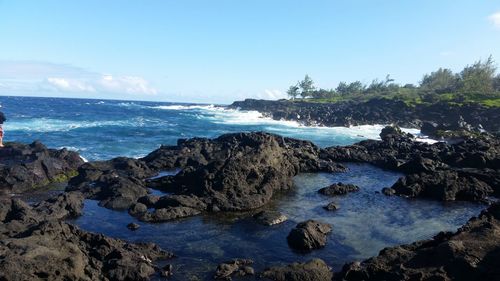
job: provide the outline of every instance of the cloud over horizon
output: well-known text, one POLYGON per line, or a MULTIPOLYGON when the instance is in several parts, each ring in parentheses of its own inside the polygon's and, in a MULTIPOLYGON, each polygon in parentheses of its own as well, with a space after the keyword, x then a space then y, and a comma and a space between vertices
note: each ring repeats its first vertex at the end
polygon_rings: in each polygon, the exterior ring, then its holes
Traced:
POLYGON ((0 61, 0 82, 2 91, 17 92, 34 92, 38 91, 45 92, 86 93, 119 94, 125 94, 139 96, 152 96, 157 94, 158 90, 152 86, 146 79, 138 76, 116 76, 109 74, 101 74, 85 70, 85 69, 69 65, 44 62, 28 61, 0 61))
POLYGON ((132 76, 120 76, 116 77, 111 75, 103 75, 92 79, 75 79, 59 77, 50 77, 46 79, 48 88, 57 91, 77 92, 96 93, 124 93, 134 95, 155 95, 159 92, 154 88, 150 86, 148 81, 142 77, 132 76))
POLYGON ((488 17, 488 19, 493 25, 495 27, 500 29, 500 11, 496 11, 498 12, 494 13, 488 17))
POLYGON ((67 64, 59 64, 41 61, 18 61, 0 60, 0 94, 12 95, 68 97, 89 98, 150 100, 157 101, 229 103, 235 100, 242 100, 247 98, 266 99, 276 100, 288 97, 284 91, 275 88, 260 90, 226 90, 224 94, 205 87, 201 89, 195 87, 185 91, 161 91, 154 87, 150 81, 143 77, 132 75, 121 75, 107 74, 90 71, 83 68, 67 64))

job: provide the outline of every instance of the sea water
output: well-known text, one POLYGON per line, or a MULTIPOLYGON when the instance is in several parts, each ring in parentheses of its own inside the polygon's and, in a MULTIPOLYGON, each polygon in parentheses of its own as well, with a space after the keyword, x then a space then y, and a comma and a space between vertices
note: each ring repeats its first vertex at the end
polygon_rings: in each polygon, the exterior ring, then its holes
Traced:
POLYGON ((5 141, 13 141, 30 142, 34 140, 40 140, 50 147, 60 148, 64 147, 77 151, 87 160, 101 160, 119 156, 141 157, 162 145, 174 145, 179 138, 202 137, 215 137, 226 133, 248 131, 265 131, 286 136, 310 140, 320 146, 345 145, 369 138, 377 138, 384 125, 350 127, 306 127, 292 121, 281 121, 265 118, 257 111, 241 111, 213 105, 198 105, 143 102, 49 98, 7 97, 0 97, 1 109, 9 120, 4 124, 5 141))
MULTIPOLYGON (((446 203, 384 196, 379 191, 384 187, 390 186, 402 175, 365 164, 349 164, 349 173, 327 173, 301 174, 295 177, 293 190, 276 196, 265 208, 282 212, 290 219, 282 224, 269 227, 257 224, 252 218, 253 212, 244 213, 203 215, 170 222, 151 224, 137 221, 125 212, 110 210, 98 206, 97 201, 85 200, 84 215, 71 222, 86 230, 100 233, 134 242, 146 241, 154 242, 176 254, 178 258, 162 262, 174 265, 174 280, 210 280, 217 264, 233 258, 249 258, 254 260, 257 271, 269 266, 307 260, 317 257, 325 260, 335 270, 339 270, 345 262, 364 259, 377 254, 382 248, 429 238, 441 231, 453 231, 483 209, 483 205, 461 202, 446 203), (297 223, 308 219, 313 219, 332 224, 333 228, 325 248, 306 254, 299 253, 289 248, 285 237, 297 223), (359 185, 361 191, 332 198, 317 193, 318 189, 339 181, 359 185), (326 211, 322 207, 333 201, 341 207, 336 211, 326 211), (137 222, 141 227, 136 231, 129 231, 125 226, 131 222, 137 222)), ((367 138, 376 139, 383 125, 345 128, 306 127, 292 121, 278 121, 265 118, 258 112, 233 110, 214 105, 206 105, 71 99, 8 97, 0 97, 1 110, 6 114, 8 120, 4 125, 6 141, 32 142, 37 139, 51 147, 64 147, 77 151, 88 160, 103 160, 118 156, 141 157, 163 144, 175 144, 178 138, 199 137, 214 137, 225 133, 245 131, 264 131, 312 141, 320 146, 347 145, 367 138)))

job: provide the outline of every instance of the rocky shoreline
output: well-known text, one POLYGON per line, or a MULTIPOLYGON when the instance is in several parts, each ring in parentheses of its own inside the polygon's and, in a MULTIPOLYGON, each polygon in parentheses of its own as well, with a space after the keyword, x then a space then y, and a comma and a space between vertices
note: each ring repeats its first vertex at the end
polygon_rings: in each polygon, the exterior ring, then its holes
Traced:
POLYGON ((277 120, 291 120, 306 125, 329 126, 327 127, 342 126, 347 127, 360 125, 393 124, 408 128, 422 128, 423 133, 435 137, 451 137, 465 135, 483 130, 493 133, 500 133, 500 108, 496 107, 491 108, 476 104, 453 105, 443 102, 432 104, 418 104, 412 107, 402 101, 378 98, 363 102, 315 103, 311 102, 282 100, 277 101, 248 99, 232 103, 229 108, 260 111, 264 116, 277 120))
POLYGON ((55 182, 63 182, 76 175, 76 171, 80 165, 84 163, 83 159, 77 153, 63 149, 57 150, 48 148, 40 142, 34 142, 29 145, 14 143, 7 143, 4 147, 0 149, 0 193, 20 193, 27 192, 35 188, 43 186, 55 182))
POLYGON ((63 221, 81 215, 84 198, 80 192, 63 193, 56 197, 31 206, 18 199, 1 198, 0 203, 0 280, 147 280, 157 269, 152 261, 174 257, 171 253, 162 250, 156 245, 149 243, 133 244, 117 239, 108 238, 103 235, 86 232, 73 225, 63 221))
MULTIPOLYGON (((155 265, 153 260, 171 258, 173 254, 162 250, 152 244, 133 244, 84 231, 64 221, 81 215, 84 199, 98 200, 103 207, 119 210, 127 210, 130 215, 146 222, 157 223, 200 214, 254 210, 265 205, 277 194, 289 191, 293 184, 293 176, 303 172, 345 172, 342 162, 361 162, 401 172, 406 175, 391 187, 381 190, 384 194, 443 201, 464 200, 492 204, 478 218, 474 218, 455 233, 441 233, 431 240, 382 250, 379 256, 360 263, 347 264, 340 273, 333 274, 324 261, 318 260, 281 267, 272 267, 258 275, 271 280, 332 280, 377 280, 471 280, 464 277, 482 277, 492 280, 500 278, 500 273, 493 262, 500 247, 498 232, 500 217, 499 206, 492 198, 500 195, 500 139, 487 133, 479 134, 474 138, 452 144, 441 143, 431 144, 416 142, 413 137, 394 127, 386 127, 381 134, 381 140, 366 140, 350 146, 321 148, 309 142, 261 132, 228 134, 214 139, 198 138, 179 140, 176 146, 163 146, 140 159, 120 157, 106 161, 83 163, 75 152, 49 150, 39 143, 28 146, 13 143, 10 148, 18 148, 0 158, 3 171, 6 178, 21 167, 26 170, 27 177, 12 177, 17 182, 0 185, 6 194, 14 191, 28 191, 32 188, 76 169, 78 174, 70 179, 65 193, 32 206, 4 194, 0 208, 0 279, 12 280, 19 275, 24 280, 48 279, 53 280, 145 280, 156 271, 162 271, 155 265), (179 168, 178 174, 162 176, 162 172, 179 168), (163 196, 151 195, 152 188, 167 193, 163 196), (427 255, 435 257, 426 263, 427 255)), ((333 227, 314 221, 307 221, 290 230, 289 241, 291 247, 308 252, 324 246, 333 227)), ((249 262, 234 261, 220 267, 220 276, 231 278, 231 274, 250 275, 249 262)), ((340 183, 326 188, 324 192, 331 196, 343 195, 350 191, 356 191, 357 187, 340 183)), ((262 223, 270 225, 287 220, 279 214, 260 214, 262 223)))

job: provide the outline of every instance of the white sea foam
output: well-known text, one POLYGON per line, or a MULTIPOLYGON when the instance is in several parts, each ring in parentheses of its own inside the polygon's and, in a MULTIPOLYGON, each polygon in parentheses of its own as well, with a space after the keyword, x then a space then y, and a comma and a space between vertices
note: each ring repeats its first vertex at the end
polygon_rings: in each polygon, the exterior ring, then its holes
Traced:
POLYGON ((425 142, 423 143, 433 144, 441 141, 433 139, 432 139, 425 136, 421 137, 417 137, 415 140, 419 142, 425 142))
POLYGON ((70 151, 73 151, 78 152, 83 150, 87 150, 85 149, 83 149, 72 146, 60 146, 62 147, 58 147, 58 149, 62 149, 64 148, 70 151))
POLYGON ((150 107, 154 109, 169 110, 191 110, 195 109, 200 110, 224 110, 223 108, 214 106, 215 105, 163 105, 159 106, 156 106, 150 107))
MULTIPOLYGON (((352 138, 380 139, 380 131, 388 124, 364 125, 347 127, 339 126, 334 127, 318 126, 306 126, 296 121, 286 120, 275 120, 265 116, 261 113, 257 111, 248 111, 218 108, 208 108, 211 112, 206 117, 216 123, 231 125, 264 125, 266 130, 273 132, 280 133, 299 134, 297 135, 308 134, 326 135, 337 136, 342 136, 352 138)), ((438 141, 430 139, 425 136, 422 136, 419 129, 407 128, 402 128, 403 131, 417 136, 416 140, 429 143, 434 143, 438 141)))
POLYGON ((39 118, 33 118, 35 119, 30 119, 14 121, 9 122, 4 125, 6 131, 17 131, 40 132, 53 132, 68 131, 83 128, 88 128, 110 126, 126 126, 130 124, 130 122, 125 120, 111 121, 86 121, 64 120, 59 119, 39 118))
MULTIPOLYGON (((214 114, 215 123, 219 123, 235 125, 268 125, 265 129, 272 132, 281 133, 297 134, 298 136, 305 135, 318 135, 341 136, 353 139, 380 139, 379 135, 381 131, 388 124, 364 125, 347 127, 339 126, 334 127, 318 126, 306 126, 296 121, 282 120, 276 120, 263 116, 260 112, 254 111, 248 111, 230 110, 228 109, 214 114)), ((426 136, 421 134, 420 129, 410 128, 401 128, 404 132, 413 134, 416 138, 416 141, 432 144, 438 142, 438 140, 431 139, 426 136)))
POLYGON ((427 136, 422 134, 420 130, 421 129, 409 128, 401 128, 403 132, 409 133, 415 136, 416 137, 415 140, 419 142, 425 142, 423 143, 433 144, 439 142, 438 140, 432 139, 427 136))
POLYGON ((148 108, 148 106, 146 106, 132 102, 121 102, 115 105, 122 107, 135 108, 148 108))
MULTIPOLYGON (((345 127, 306 126, 297 121, 285 120, 275 120, 265 116, 261 113, 257 111, 251 111, 232 109, 211 105, 170 105, 166 106, 155 106, 154 109, 171 110, 183 110, 188 111, 193 110, 197 110, 196 117, 199 119, 207 119, 215 124, 256 126, 261 125, 265 126, 265 130, 279 134, 296 135, 297 137, 311 135, 336 136, 340 136, 352 139, 380 139, 379 134, 386 124, 368 125, 345 127)), ((401 128, 405 132, 410 133, 416 136, 416 140, 428 143, 434 143, 438 141, 429 138, 420 134, 420 130, 411 128, 401 128)))
MULTIPOLYGON (((188 112, 197 118, 208 121, 215 124, 220 124, 234 126, 248 126, 244 130, 262 130, 291 137, 315 140, 327 145, 329 143, 344 143, 355 142, 364 139, 380 139, 379 134, 385 125, 367 125, 347 127, 306 126, 296 121, 282 120, 275 120, 265 116, 261 113, 257 111, 249 111, 233 109, 212 105, 175 105, 145 106, 131 102, 124 102, 115 105, 126 107, 143 107, 155 110, 165 110, 184 111, 188 112), (257 128, 247 128, 250 126, 256 126, 257 128)), ((11 121, 5 124, 5 129, 9 131, 54 132, 68 131, 78 129, 111 126, 121 126, 125 127, 129 126, 142 127, 167 126, 172 125, 164 120, 156 118, 151 119, 139 116, 131 120, 82 121, 41 118, 18 120, 11 121)), ((417 140, 429 143, 433 143, 437 141, 421 135, 419 129, 403 129, 403 131, 411 133, 417 136, 417 140)))

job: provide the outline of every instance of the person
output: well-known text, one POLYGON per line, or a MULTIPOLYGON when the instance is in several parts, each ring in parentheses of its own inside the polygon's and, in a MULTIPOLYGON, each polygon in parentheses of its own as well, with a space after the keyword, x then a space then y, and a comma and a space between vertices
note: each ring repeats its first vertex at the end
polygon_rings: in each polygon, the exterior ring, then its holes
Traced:
POLYGON ((3 138, 4 134, 3 129, 3 124, 6 120, 5 116, 2 111, 1 113, 0 111, 0 148, 3 147, 4 147, 3 142, 3 138))

